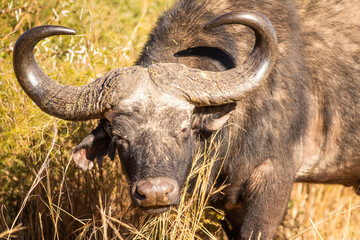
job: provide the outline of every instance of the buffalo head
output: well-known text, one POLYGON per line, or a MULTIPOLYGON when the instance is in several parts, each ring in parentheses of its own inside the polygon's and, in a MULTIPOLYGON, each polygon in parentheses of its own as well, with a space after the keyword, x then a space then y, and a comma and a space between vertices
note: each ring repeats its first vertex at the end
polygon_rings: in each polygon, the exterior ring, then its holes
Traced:
POLYGON ((97 128, 74 149, 74 161, 84 170, 91 169, 95 157, 99 163, 107 154, 112 160, 117 151, 131 183, 131 195, 136 204, 151 212, 159 212, 179 203, 179 193, 192 164, 192 154, 201 133, 210 133, 220 128, 225 124, 236 104, 245 94, 258 86, 270 73, 275 63, 277 52, 277 42, 274 30, 270 22, 261 14, 251 11, 230 12, 205 24, 204 30, 226 24, 240 24, 248 26, 254 31, 256 39, 254 49, 244 64, 223 72, 204 71, 173 63, 161 63, 152 65, 146 68, 139 66, 115 69, 102 77, 84 86, 77 87, 60 85, 50 78, 38 67, 33 54, 33 48, 40 40, 53 35, 72 35, 76 33, 74 30, 59 26, 42 26, 31 29, 22 35, 16 43, 14 51, 14 70, 19 83, 32 100, 46 113, 63 119, 75 121, 100 118, 101 120, 97 128))

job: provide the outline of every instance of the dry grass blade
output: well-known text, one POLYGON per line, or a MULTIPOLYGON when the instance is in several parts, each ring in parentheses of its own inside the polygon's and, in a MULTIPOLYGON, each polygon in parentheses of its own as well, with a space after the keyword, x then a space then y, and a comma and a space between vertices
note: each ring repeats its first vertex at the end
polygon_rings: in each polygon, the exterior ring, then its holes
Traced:
POLYGON ((37 174, 33 183, 25 198, 17 215, 15 218, 9 231, 8 239, 10 239, 11 235, 10 235, 12 230, 13 230, 17 221, 17 220, 25 207, 28 200, 31 194, 35 188, 40 182, 43 177, 43 172, 46 171, 47 168, 49 164, 50 158, 50 153, 51 153, 53 149, 57 138, 58 132, 58 128, 56 124, 56 122, 54 122, 54 127, 53 125, 54 130, 53 133, 53 137, 50 150, 49 151, 45 159, 45 160, 37 174))
POLYGON ((317 236, 322 240, 323 240, 323 239, 316 226, 312 220, 311 218, 309 219, 311 223, 313 226, 314 231, 315 231, 317 236))
POLYGON ((345 230, 344 233, 343 240, 346 240, 348 236, 348 231, 350 223, 351 215, 351 201, 350 199, 347 217, 346 222, 346 226, 344 230, 345 230))
POLYGON ((6 230, 0 233, 0 239, 7 238, 12 238, 17 236, 14 235, 12 235, 18 232, 26 229, 26 227, 22 227, 21 224, 20 224, 16 226, 11 229, 6 230))
POLYGON ((350 212, 355 210, 359 208, 360 208, 360 205, 356 205, 358 206, 351 207, 350 209, 343 211, 332 214, 328 217, 316 223, 313 223, 311 219, 308 219, 311 221, 312 225, 311 227, 307 228, 294 236, 290 238, 290 240, 295 239, 300 236, 304 234, 306 232, 314 228, 318 228, 316 227, 318 226, 332 218, 336 217, 337 216, 347 214, 347 219, 349 218, 350 212))

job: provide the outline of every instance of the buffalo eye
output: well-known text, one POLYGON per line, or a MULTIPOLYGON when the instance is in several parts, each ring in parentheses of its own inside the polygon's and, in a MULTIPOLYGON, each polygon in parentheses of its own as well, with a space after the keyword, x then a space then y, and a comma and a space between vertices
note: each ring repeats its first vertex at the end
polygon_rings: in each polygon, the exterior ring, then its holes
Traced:
POLYGON ((177 138, 181 141, 183 141, 187 140, 190 134, 190 129, 189 127, 185 127, 183 128, 182 129, 180 133, 179 133, 177 138))
POLYGON ((127 152, 129 146, 129 142, 125 139, 121 137, 117 136, 116 135, 113 139, 113 142, 115 142, 120 152, 127 152))
POLYGON ((187 133, 189 130, 189 128, 187 127, 185 128, 184 128, 180 131, 183 133, 187 133))

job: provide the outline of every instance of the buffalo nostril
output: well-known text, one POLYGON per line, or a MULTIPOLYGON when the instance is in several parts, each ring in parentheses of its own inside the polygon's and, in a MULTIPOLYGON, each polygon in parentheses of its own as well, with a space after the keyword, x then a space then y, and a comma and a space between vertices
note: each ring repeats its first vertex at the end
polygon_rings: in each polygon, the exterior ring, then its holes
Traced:
POLYGON ((135 186, 135 190, 133 194, 135 198, 136 199, 142 201, 154 201, 154 192, 153 190, 154 186, 151 181, 144 181, 142 182, 141 182, 135 186))
POLYGON ((134 197, 139 200, 145 200, 146 199, 146 195, 139 193, 139 191, 137 188, 134 193, 134 197))

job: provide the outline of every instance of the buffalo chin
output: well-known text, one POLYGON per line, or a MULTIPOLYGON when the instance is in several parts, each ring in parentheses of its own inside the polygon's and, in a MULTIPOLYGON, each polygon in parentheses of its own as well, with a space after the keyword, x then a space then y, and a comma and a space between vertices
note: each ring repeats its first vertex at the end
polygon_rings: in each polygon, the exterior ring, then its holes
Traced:
POLYGON ((158 215, 165 212, 169 211, 171 208, 170 204, 165 206, 161 206, 147 207, 140 207, 141 210, 148 214, 153 215, 158 215))

